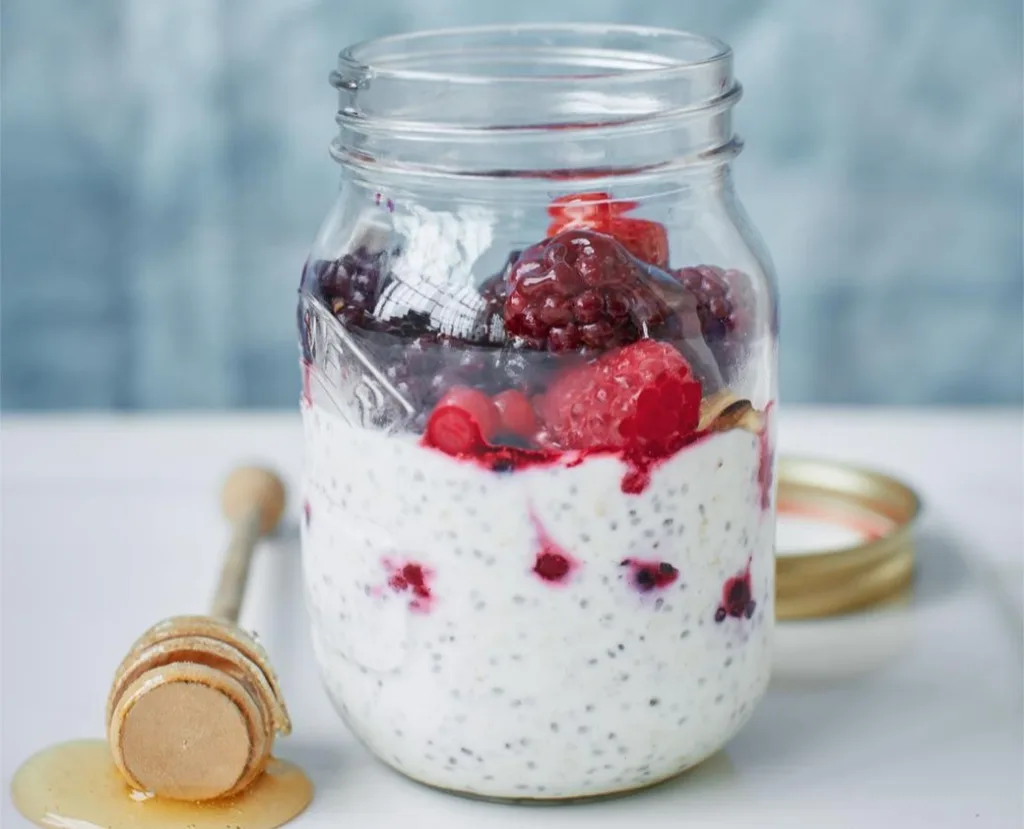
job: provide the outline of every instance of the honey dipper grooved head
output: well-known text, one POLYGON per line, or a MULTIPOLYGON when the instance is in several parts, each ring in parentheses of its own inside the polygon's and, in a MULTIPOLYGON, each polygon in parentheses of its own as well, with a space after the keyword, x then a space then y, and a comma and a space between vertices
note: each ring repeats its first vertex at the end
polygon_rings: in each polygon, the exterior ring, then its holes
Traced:
POLYGON ((222 492, 222 507, 224 515, 231 521, 238 521, 250 509, 257 506, 260 511, 260 532, 265 535, 273 531, 277 525, 283 513, 286 499, 285 487, 280 477, 269 469, 255 466, 238 467, 227 477, 222 492))
POLYGON ((236 679, 209 666, 188 663, 167 666, 147 672, 128 688, 117 709, 110 733, 115 761, 133 788, 176 800, 201 801, 229 795, 243 789, 261 769, 269 747, 258 704, 236 679), (254 761, 260 761, 260 769, 253 769, 254 761))
POLYGON ((154 625, 137 640, 116 671, 106 707, 107 734, 113 760, 131 787, 170 799, 196 801, 227 797, 241 792, 261 774, 269 760, 275 733, 289 734, 291 725, 276 677, 263 648, 249 634, 225 620, 196 616, 177 616, 154 625))

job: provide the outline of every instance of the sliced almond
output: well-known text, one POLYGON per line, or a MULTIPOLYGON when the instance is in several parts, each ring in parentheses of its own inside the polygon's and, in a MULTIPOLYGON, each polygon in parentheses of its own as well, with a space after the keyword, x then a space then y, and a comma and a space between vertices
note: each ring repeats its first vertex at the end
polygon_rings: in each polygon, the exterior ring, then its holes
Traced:
POLYGON ((706 431, 710 429, 712 424, 721 412, 738 399, 727 389, 722 389, 702 399, 700 407, 700 413, 698 427, 699 431, 706 431))
POLYGON ((702 431, 720 432, 739 427, 756 434, 763 429, 763 415, 755 409, 748 399, 739 398, 728 390, 721 390, 702 401, 698 428, 702 431))

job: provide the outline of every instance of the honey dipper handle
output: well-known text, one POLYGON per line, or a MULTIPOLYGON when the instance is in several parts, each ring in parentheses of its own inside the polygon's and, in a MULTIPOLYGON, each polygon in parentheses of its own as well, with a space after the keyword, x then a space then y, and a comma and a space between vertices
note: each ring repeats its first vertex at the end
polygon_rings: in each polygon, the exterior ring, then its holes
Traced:
POLYGON ((254 506, 233 523, 232 537, 223 561, 219 578, 209 615, 235 623, 238 621, 249 573, 252 556, 256 544, 260 537, 260 507, 254 506))
POLYGON ((271 534, 280 520, 285 506, 285 486, 274 471, 260 467, 248 466, 235 469, 226 479, 221 496, 223 513, 233 526, 232 538, 223 562, 219 580, 212 604, 211 615, 236 624, 238 619, 248 577, 250 562, 255 545, 262 535, 271 534))

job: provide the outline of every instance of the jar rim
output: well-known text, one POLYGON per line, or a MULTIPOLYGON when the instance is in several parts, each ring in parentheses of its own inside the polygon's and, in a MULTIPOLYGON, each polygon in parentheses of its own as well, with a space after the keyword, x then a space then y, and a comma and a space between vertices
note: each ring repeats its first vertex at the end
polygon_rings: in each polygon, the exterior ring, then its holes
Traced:
POLYGON ((331 145, 331 156, 348 168, 389 167, 430 175, 453 175, 503 178, 608 172, 617 176, 638 175, 650 170, 721 163, 734 156, 741 145, 731 129, 730 111, 743 92, 732 73, 733 50, 720 40, 680 30, 619 24, 565 23, 490 25, 417 31, 364 41, 342 51, 329 81, 339 92, 336 120, 340 131, 331 145))
MULTIPOLYGON (((471 85, 488 84, 516 84, 533 85, 570 80, 576 85, 604 85, 618 81, 642 83, 701 70, 732 60, 732 48, 719 39, 684 30, 627 24, 581 23, 531 23, 527 24, 493 24, 420 30, 368 39, 350 45, 339 53, 339 69, 343 72, 397 80, 471 85), (638 47, 642 44, 661 47, 659 51, 646 51, 636 48, 609 49, 594 45, 585 47, 591 61, 602 60, 619 62, 584 74, 499 74, 493 72, 439 71, 415 67, 417 62, 465 52, 452 47, 492 41, 492 47, 507 38, 507 46, 523 45, 534 49, 548 45, 550 49, 579 50, 590 40, 596 42, 609 37, 634 39, 638 47), (579 39, 579 46, 569 45, 570 38, 579 39), (561 44, 544 42, 565 37, 561 44), (447 51, 436 51, 447 44, 447 51), (432 44, 435 50, 425 51, 432 44)), ((579 66, 595 68, 585 61, 579 66)))

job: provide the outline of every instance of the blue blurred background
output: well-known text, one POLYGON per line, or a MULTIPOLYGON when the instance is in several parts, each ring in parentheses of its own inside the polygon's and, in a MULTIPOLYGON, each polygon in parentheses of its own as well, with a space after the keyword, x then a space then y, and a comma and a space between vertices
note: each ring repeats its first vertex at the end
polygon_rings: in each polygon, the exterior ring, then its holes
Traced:
POLYGON ((1014 403, 1022 399, 1022 25, 1020 0, 519 0, 513 4, 468 0, 4 0, 2 10, 2 260, 2 405, 5 410, 294 407, 299 389, 293 308, 299 271, 314 233, 333 199, 339 172, 327 154, 336 99, 326 80, 339 48, 357 39, 413 29, 488 22, 565 20, 614 21, 684 28, 719 36, 733 45, 746 94, 736 118, 748 147, 735 166, 739 192, 776 260, 782 297, 782 396, 787 401, 928 404, 1014 403))

